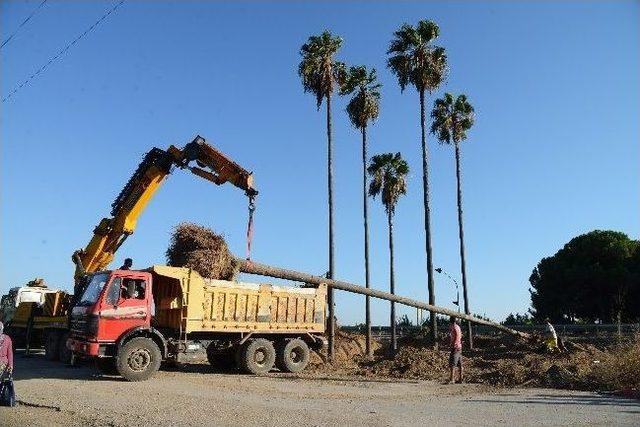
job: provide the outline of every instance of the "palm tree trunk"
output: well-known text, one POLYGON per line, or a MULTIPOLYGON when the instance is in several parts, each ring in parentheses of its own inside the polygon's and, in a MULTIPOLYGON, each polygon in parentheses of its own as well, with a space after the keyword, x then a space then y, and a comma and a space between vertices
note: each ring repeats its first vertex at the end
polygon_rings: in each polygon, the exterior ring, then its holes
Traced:
MULTIPOLYGON (((465 314, 470 314, 467 289, 467 282, 464 239, 463 217, 462 198, 461 179, 460 152, 459 143, 455 143, 456 174, 457 182, 457 197, 458 213, 459 233, 460 247, 461 269, 464 303, 465 314)), ((466 322, 468 335, 469 345, 472 350, 473 347, 473 339, 471 322, 466 322)))
MULTIPOLYGON (((327 160, 328 186, 329 220, 329 265, 328 278, 333 280, 335 271, 334 268, 334 226, 333 185, 333 159, 332 152, 333 148, 332 133, 331 106, 331 93, 327 93, 327 128, 328 156, 327 160)), ((328 356, 330 361, 333 361, 334 355, 335 327, 335 310, 334 293, 333 289, 328 289, 327 301, 328 305, 328 356)))
MULTIPOLYGON (((365 265, 365 287, 370 288, 369 251, 368 216, 367 174, 367 147, 366 126, 363 126, 362 131, 362 151, 363 173, 363 201, 364 223, 364 243, 365 265)), ((371 329, 370 304, 370 297, 366 296, 365 320, 366 326, 366 356, 372 357, 371 329)))
MULTIPOLYGON (((431 230, 430 209, 429 185, 428 174, 428 152, 426 142, 425 93, 423 88, 420 92, 421 122, 421 136, 422 152, 423 174, 423 195, 424 199, 425 229, 427 268, 428 290, 429 305, 435 305, 435 295, 434 278, 432 256, 432 247, 431 230)), ((430 312, 430 336, 433 344, 433 348, 437 349, 438 345, 437 338, 437 325, 435 312, 430 312)))
MULTIPOLYGON (((390 264, 390 293, 395 295, 395 285, 394 262, 393 232, 393 223, 392 212, 388 210, 389 248, 390 264)), ((392 354, 395 354, 397 350, 396 319, 395 306, 395 302, 391 301, 390 304, 390 316, 391 338, 391 345, 390 349, 392 354)))

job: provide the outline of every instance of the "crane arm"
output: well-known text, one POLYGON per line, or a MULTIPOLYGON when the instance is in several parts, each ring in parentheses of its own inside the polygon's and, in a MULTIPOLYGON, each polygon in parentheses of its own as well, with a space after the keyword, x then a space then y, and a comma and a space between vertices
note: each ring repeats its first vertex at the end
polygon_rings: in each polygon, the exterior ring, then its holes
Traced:
POLYGON ((202 137, 198 136, 181 149, 172 145, 166 151, 155 147, 148 152, 130 179, 112 204, 111 217, 103 218, 94 229, 92 238, 85 248, 74 252, 72 258, 76 266, 75 277, 77 282, 82 275, 105 269, 113 259, 115 253, 129 235, 134 232, 139 217, 171 171, 174 166, 185 169, 217 185, 229 182, 246 192, 251 204, 258 193, 254 187, 252 173, 243 168, 210 145, 202 137))

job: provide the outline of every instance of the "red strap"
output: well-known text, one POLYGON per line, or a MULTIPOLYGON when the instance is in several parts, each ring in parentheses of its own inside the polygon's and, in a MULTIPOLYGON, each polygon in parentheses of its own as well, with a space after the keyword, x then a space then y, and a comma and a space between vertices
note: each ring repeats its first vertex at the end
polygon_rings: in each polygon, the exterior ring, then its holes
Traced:
POLYGON ((246 236, 247 240, 247 252, 246 259, 250 261, 251 255, 251 247, 253 236, 253 216, 255 209, 254 197, 250 197, 249 202, 249 215, 247 227, 247 232, 246 236))

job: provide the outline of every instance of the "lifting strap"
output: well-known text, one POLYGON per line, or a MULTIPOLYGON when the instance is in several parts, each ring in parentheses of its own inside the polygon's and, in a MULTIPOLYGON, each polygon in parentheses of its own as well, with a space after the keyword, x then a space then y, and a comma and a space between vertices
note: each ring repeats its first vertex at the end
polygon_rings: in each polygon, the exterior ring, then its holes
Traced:
POLYGON ((246 258, 249 262, 251 258, 251 247, 253 236, 253 218, 255 210, 255 195, 249 195, 249 199, 248 210, 249 212, 247 228, 247 232, 246 236, 247 240, 247 253, 246 258))

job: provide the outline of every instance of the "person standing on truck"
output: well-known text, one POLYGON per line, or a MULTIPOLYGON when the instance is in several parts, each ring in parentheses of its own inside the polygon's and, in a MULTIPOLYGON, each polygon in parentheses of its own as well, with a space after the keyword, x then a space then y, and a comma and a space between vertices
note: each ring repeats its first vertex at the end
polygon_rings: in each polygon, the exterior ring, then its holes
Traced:
POLYGON ((118 269, 121 270, 130 270, 132 266, 133 262, 131 258, 127 258, 124 260, 124 264, 118 269))
POLYGON ((0 375, 2 375, 6 372, 10 375, 13 370, 13 353, 12 342, 11 338, 7 335, 3 333, 4 324, 0 321, 0 375))
POLYGON ((459 368, 459 378, 455 383, 462 383, 463 381, 462 347, 462 332, 457 320, 451 315, 449 329, 450 349, 449 361, 450 375, 449 383, 454 382, 454 376, 455 368, 459 368))

